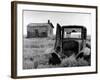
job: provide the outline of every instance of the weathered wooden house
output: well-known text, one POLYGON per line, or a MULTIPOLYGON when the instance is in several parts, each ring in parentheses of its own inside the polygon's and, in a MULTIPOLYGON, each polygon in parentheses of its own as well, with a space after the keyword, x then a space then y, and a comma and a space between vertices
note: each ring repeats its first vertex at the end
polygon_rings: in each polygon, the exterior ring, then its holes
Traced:
POLYGON ((53 35, 53 30, 54 26, 53 25, 50 21, 49 19, 47 23, 32 23, 28 24, 27 29, 27 38, 39 38, 52 37, 53 35))

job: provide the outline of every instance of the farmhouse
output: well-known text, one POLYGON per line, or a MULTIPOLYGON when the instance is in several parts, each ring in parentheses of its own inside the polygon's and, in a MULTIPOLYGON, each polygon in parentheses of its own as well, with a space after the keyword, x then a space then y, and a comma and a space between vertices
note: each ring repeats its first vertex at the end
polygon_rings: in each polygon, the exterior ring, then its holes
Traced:
POLYGON ((29 23, 27 27, 27 38, 39 38, 52 37, 53 35, 53 30, 54 26, 53 25, 50 21, 49 19, 47 23, 29 23))

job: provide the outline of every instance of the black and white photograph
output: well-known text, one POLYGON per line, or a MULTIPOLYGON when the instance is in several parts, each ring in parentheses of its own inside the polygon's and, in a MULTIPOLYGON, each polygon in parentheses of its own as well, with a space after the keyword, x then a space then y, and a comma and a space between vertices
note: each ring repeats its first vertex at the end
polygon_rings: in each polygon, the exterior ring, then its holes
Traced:
POLYGON ((11 55, 12 61, 12 77, 16 78, 33 77, 58 76, 80 74, 86 74, 97 73, 97 7, 95 6, 74 5, 66 4, 58 4, 46 3, 26 2, 15 1, 13 2, 12 3, 12 51, 12 57, 11 55))
POLYGON ((72 67, 87 66, 91 66, 91 14, 87 13, 88 14, 84 13, 67 12, 63 12, 45 11, 37 11, 23 10, 23 69, 33 69, 44 68, 48 68, 67 67, 72 67))

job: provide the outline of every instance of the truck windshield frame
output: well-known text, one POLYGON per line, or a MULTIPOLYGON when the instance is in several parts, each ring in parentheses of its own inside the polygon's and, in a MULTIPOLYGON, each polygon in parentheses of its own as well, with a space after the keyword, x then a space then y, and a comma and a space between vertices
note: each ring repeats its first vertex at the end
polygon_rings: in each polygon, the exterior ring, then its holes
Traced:
MULTIPOLYGON (((70 39, 74 40, 72 39, 76 40, 74 39, 79 40, 86 40, 87 35, 86 37, 87 33, 87 31, 85 27, 83 26, 62 26, 62 40, 70 39), (72 32, 76 32, 75 30, 73 29, 77 29, 76 30, 80 29, 80 31, 77 31, 78 32, 82 33, 81 34, 79 38, 77 37, 78 38, 72 37, 65 37, 65 33, 67 29, 72 30, 74 30, 75 31, 72 32)), ((68 34, 70 34, 69 32, 68 34)))

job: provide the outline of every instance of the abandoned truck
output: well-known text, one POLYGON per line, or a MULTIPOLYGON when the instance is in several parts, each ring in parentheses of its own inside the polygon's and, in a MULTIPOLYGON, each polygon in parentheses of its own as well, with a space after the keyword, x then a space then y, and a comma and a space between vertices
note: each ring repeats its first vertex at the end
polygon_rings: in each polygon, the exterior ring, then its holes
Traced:
POLYGON ((86 47, 86 43, 87 31, 85 27, 81 26, 72 25, 68 26, 62 26, 62 27, 58 24, 57 23, 56 36, 55 50, 59 52, 60 51, 61 52, 60 56, 61 54, 63 59, 63 55, 68 57, 72 55, 73 54, 75 54, 77 56, 80 52, 82 50, 86 47))

